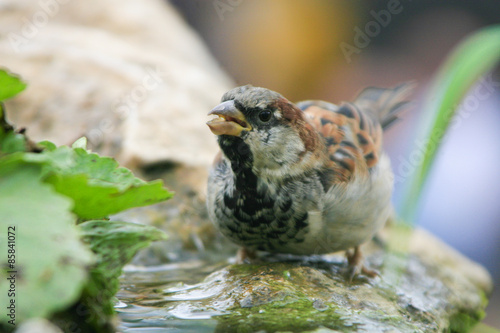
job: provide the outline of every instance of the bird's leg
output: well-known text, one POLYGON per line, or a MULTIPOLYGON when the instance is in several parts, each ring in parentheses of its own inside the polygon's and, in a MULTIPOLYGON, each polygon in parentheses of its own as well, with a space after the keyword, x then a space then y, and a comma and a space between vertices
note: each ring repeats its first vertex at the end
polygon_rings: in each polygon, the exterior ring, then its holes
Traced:
POLYGON ((251 250, 245 247, 240 247, 237 253, 236 260, 236 264, 242 264, 246 261, 250 261, 250 262, 256 259, 256 252, 255 250, 251 250))
POLYGON ((349 251, 346 251, 346 255, 348 262, 350 274, 349 276, 351 282, 355 276, 361 273, 370 277, 374 277, 378 275, 377 271, 371 270, 364 266, 363 261, 363 257, 361 251, 360 246, 356 246, 353 252, 349 251))

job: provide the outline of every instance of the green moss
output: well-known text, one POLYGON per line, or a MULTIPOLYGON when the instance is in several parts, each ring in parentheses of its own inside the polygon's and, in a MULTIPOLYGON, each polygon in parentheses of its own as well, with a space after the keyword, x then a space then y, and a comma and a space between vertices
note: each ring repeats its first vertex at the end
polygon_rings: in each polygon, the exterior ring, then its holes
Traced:
POLYGON ((253 332, 262 330, 266 332, 275 332, 279 331, 300 332, 311 330, 321 327, 325 327, 342 331, 351 331, 353 326, 347 324, 341 319, 342 315, 336 312, 337 308, 330 303, 318 309, 313 306, 314 299, 308 295, 308 288, 297 288, 297 286, 306 286, 303 275, 295 271, 295 267, 288 264, 278 263, 270 263, 262 265, 234 265, 229 268, 228 279, 237 278, 240 286, 248 286, 247 292, 248 296, 240 300, 238 305, 231 310, 232 314, 214 317, 218 322, 216 332, 253 332))
POLYGON ((255 274, 261 271, 261 267, 260 265, 250 264, 237 264, 229 267, 229 271, 231 275, 237 275, 235 276, 242 275, 255 274))
POLYGON ((269 333, 281 331, 296 332, 301 332, 322 327, 333 329, 343 332, 349 332, 356 328, 356 325, 346 324, 340 314, 336 313, 336 308, 330 306, 325 310, 318 310, 314 308, 312 300, 297 300, 290 303, 285 300, 261 305, 249 308, 240 308, 231 314, 217 317, 218 324, 215 332, 247 332, 264 331, 269 333))
POLYGON ((487 293, 483 290, 479 290, 479 295, 481 299, 481 304, 483 309, 484 309, 488 306, 489 302, 489 294, 487 293))
POLYGON ((482 309, 474 313, 467 313, 459 312, 455 314, 450 317, 448 332, 453 333, 463 333, 470 332, 475 325, 485 317, 485 313, 482 309))
POLYGON ((449 323, 449 327, 448 332, 455 333, 470 332, 475 325, 476 325, 486 317, 486 313, 484 310, 488 304, 488 298, 487 294, 483 291, 478 291, 481 298, 482 307, 475 312, 458 312, 450 317, 449 323))

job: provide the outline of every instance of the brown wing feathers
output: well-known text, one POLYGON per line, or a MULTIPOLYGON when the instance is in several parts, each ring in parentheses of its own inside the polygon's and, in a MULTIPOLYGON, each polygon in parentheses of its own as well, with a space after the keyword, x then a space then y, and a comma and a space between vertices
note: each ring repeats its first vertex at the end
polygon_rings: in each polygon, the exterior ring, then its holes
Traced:
POLYGON ((335 171, 335 181, 347 181, 354 172, 356 165, 356 161, 362 157, 362 152, 357 146, 357 140, 354 135, 354 131, 357 126, 359 127, 359 114, 356 112, 351 114, 349 110, 344 110, 350 115, 348 116, 339 112, 326 109, 313 102, 304 110, 310 122, 325 139, 325 143, 328 151, 329 163, 329 167, 335 171))
POLYGON ((297 104, 305 113, 312 124, 322 135, 325 139, 332 168, 336 171, 338 181, 347 181, 353 173, 358 159, 364 159, 369 169, 377 164, 382 147, 382 128, 386 128, 396 120, 401 107, 405 104, 404 100, 411 90, 412 84, 403 84, 392 89, 370 88, 365 89, 353 103, 343 103, 338 107, 332 104, 321 101, 308 101, 297 104))

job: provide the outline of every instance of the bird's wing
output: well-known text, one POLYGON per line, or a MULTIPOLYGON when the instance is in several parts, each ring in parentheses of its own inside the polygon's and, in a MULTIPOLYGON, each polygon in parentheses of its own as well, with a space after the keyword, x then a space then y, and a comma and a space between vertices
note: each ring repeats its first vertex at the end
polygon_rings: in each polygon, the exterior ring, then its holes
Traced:
POLYGON ((325 139, 331 165, 330 166, 335 172, 334 182, 348 181, 357 167, 363 170, 369 170, 377 165, 382 148, 382 128, 390 125, 397 119, 397 114, 405 103, 404 100, 411 89, 411 85, 403 84, 393 89, 369 88, 365 89, 353 103, 343 103, 339 106, 327 102, 314 100, 301 102, 296 105, 306 114, 308 120, 325 139))
POLYGON ((374 140, 377 135, 373 133, 376 129, 371 120, 356 109, 354 105, 346 103, 339 107, 333 104, 321 101, 307 101, 296 104, 306 113, 306 118, 320 134, 324 137, 329 159, 327 167, 334 172, 326 183, 332 183, 345 182, 349 180, 357 167, 361 167, 360 163, 369 164, 372 166, 376 163, 376 154, 372 154, 376 150, 374 140))

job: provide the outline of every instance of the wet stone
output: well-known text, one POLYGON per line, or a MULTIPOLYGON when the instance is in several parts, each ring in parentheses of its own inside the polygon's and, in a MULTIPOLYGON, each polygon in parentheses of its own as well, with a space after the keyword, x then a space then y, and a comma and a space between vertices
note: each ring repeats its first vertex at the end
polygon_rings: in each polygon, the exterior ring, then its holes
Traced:
MULTIPOLYGON (((482 319, 492 284, 489 275, 483 268, 460 255, 427 233, 417 230, 408 235, 405 251, 389 242, 385 248, 370 245, 366 255, 367 266, 379 270, 380 276, 373 278, 358 276, 351 282, 345 277, 346 263, 342 255, 304 257, 290 256, 263 256, 259 264, 252 264, 212 266, 213 272, 195 285, 185 285, 177 289, 157 287, 163 282, 152 276, 150 281, 135 281, 133 270, 127 270, 122 285, 128 292, 125 297, 117 296, 128 308, 117 308, 123 323, 121 329, 126 332, 138 327, 184 329, 188 327, 197 331, 224 332, 451 332, 467 332, 476 323, 482 319), (140 314, 132 315, 134 308, 140 308, 140 314), (148 287, 152 282, 156 283, 154 288, 148 287), (426 252, 420 247, 425 244, 426 252)), ((186 270, 186 276, 192 274, 186 270)))

